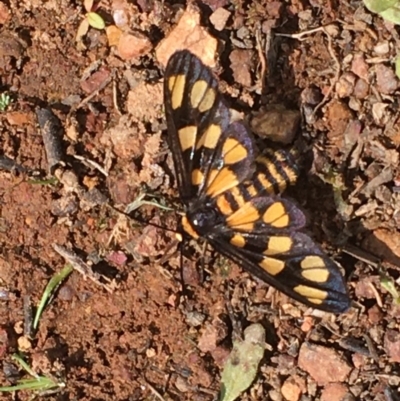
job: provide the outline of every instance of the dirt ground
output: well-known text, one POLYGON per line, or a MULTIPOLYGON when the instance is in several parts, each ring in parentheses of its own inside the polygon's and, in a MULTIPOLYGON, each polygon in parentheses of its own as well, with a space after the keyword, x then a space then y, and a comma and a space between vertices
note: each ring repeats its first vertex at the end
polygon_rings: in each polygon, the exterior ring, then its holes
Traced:
MULTIPOLYGON (((188 5, 184 1, 138 0, 102 1, 95 10, 106 22, 107 31, 88 28, 77 42, 77 31, 87 12, 79 1, 8 0, 0 3, 0 93, 8 93, 13 101, 0 115, 0 245, 0 385, 11 385, 20 377, 10 356, 18 351, 36 372, 55 377, 66 386, 48 399, 89 401, 128 400, 218 400, 221 369, 237 334, 235 328, 259 321, 266 329, 268 347, 252 387, 242 395, 242 400, 399 400, 400 383, 400 307, 385 281, 397 289, 400 276, 400 146, 399 81, 394 74, 393 62, 400 45, 399 29, 367 11, 360 1, 290 0, 286 1, 202 0, 195 7, 203 31, 217 39, 216 72, 233 106, 244 114, 259 135, 289 145, 299 143, 304 162, 298 184, 289 192, 309 215, 309 230, 328 253, 343 265, 353 305, 347 313, 337 316, 312 310, 277 292, 209 249, 203 279, 199 273, 196 252, 187 252, 182 265, 174 234, 181 208, 175 183, 171 156, 167 144, 162 99, 163 60, 156 48, 166 42, 188 5), (36 333, 29 333, 29 305, 36 307, 48 282, 66 263, 53 244, 67 248, 111 281, 105 287, 74 271, 62 285, 45 310, 36 333), (61 138, 53 164, 37 116, 47 107, 59 118, 61 138), (137 201, 128 216, 122 213, 130 203, 137 201), (142 194, 149 203, 139 204, 142 194), (187 294, 182 295, 182 276, 187 294)), ((30 399, 30 392, 2 393, 3 400, 30 399)))

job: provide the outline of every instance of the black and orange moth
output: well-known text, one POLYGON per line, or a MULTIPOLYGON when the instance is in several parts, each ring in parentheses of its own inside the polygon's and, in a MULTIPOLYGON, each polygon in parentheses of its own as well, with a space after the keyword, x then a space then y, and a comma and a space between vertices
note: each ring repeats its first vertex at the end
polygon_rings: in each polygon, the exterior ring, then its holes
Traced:
POLYGON ((257 155, 252 135, 244 121, 233 121, 230 110, 218 87, 218 82, 211 70, 189 51, 184 50, 173 53, 166 68, 164 84, 164 99, 168 129, 168 141, 172 154, 180 197, 185 207, 185 214, 181 221, 183 232, 194 239, 203 238, 220 253, 238 264, 248 272, 302 303, 329 312, 340 313, 346 311, 350 304, 345 282, 337 264, 325 254, 309 235, 303 232, 306 221, 303 212, 291 201, 280 196, 287 186, 295 181, 298 174, 295 164, 291 162, 288 153, 280 151, 257 155))

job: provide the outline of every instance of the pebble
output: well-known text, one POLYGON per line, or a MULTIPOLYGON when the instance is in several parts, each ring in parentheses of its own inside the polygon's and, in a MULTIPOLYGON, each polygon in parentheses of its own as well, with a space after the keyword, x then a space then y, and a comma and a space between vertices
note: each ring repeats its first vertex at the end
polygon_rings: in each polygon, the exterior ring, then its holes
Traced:
POLYGON ((210 17, 210 21, 216 30, 221 31, 226 28, 226 24, 231 14, 229 11, 221 7, 215 10, 210 17))
POLYGON ((256 115, 254 117, 251 122, 251 127, 254 132, 262 138, 266 138, 274 142, 285 144, 292 143, 299 128, 301 118, 299 110, 288 110, 282 105, 271 105, 266 109, 261 111, 256 115))
POLYGON ((333 349, 318 345, 303 343, 300 349, 298 363, 300 368, 304 370, 320 385, 324 385, 328 383, 345 381, 350 373, 351 367, 348 362, 333 349))
POLYGON ((354 74, 350 72, 346 72, 341 76, 336 84, 336 87, 335 87, 337 95, 341 98, 349 97, 353 92, 355 85, 356 80, 357 78, 354 74))
POLYGON ((249 50, 237 49, 233 50, 229 57, 230 61, 230 66, 232 70, 235 82, 236 82, 246 87, 250 87, 252 84, 252 78, 251 74, 252 66, 253 51, 249 50))
POLYGON ((363 54, 355 54, 353 58, 351 66, 351 70, 354 74, 363 79, 366 81, 368 81, 369 68, 368 65, 365 60, 363 54))
POLYGON ((400 363, 400 335, 399 331, 391 329, 389 329, 385 332, 384 339, 384 348, 387 354, 390 359, 390 362, 393 362, 400 363))
POLYGON ((305 384, 304 379, 299 378, 301 377, 293 376, 295 377, 290 377, 286 379, 281 388, 281 392, 284 397, 287 401, 298 401, 300 398, 305 389, 305 384))
POLYGON ((376 75, 376 82, 377 88, 381 93, 386 94, 391 94, 396 91, 399 85, 399 81, 395 74, 393 69, 382 64, 378 64, 375 69, 376 75))
POLYGON ((358 99, 363 99, 367 97, 369 92, 369 85, 364 79, 360 78, 356 81, 353 92, 353 95, 358 99))
POLYGON ((134 35, 127 33, 123 33, 120 38, 118 45, 118 53, 120 57, 124 60, 134 60, 150 52, 152 45, 150 41, 147 37, 143 36, 134 35))

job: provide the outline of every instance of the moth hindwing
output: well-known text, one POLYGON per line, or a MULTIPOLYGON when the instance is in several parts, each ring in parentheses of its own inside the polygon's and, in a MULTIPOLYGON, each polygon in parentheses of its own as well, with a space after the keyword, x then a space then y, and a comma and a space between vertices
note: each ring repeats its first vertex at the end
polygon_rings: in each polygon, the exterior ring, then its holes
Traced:
POLYGON ((338 267, 306 233, 302 232, 305 222, 304 214, 294 203, 280 196, 283 190, 297 179, 297 168, 285 151, 270 152, 257 156, 251 133, 243 121, 232 121, 229 107, 218 89, 218 82, 211 70, 189 51, 178 51, 172 55, 166 68, 164 83, 164 97, 168 130, 168 140, 172 153, 179 192, 186 209, 182 222, 182 228, 186 234, 196 239, 201 237, 210 243, 217 251, 237 263, 250 273, 298 301, 316 308, 337 313, 343 312, 348 309, 350 302, 345 283, 338 267))

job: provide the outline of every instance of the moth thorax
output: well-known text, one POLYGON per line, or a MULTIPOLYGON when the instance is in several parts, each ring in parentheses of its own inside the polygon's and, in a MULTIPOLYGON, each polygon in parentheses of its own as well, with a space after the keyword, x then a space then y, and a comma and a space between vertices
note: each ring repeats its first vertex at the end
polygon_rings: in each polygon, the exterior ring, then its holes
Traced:
POLYGON ((200 236, 204 236, 214 229, 214 227, 220 223, 221 217, 218 213, 216 209, 212 207, 204 207, 200 210, 187 211, 187 217, 191 224, 193 228, 200 236))

